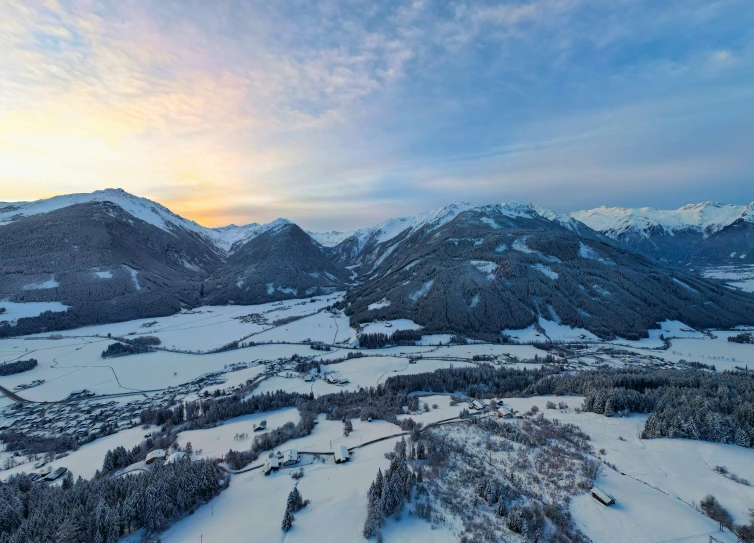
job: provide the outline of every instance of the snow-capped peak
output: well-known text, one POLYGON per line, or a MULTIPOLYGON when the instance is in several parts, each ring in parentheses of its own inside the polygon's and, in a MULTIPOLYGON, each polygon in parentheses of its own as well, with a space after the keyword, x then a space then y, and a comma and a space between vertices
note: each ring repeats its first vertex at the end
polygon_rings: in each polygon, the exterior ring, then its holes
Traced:
POLYGON ((94 202, 109 202, 117 205, 132 216, 170 233, 177 227, 200 235, 208 239, 218 248, 229 252, 238 241, 247 241, 264 232, 290 224, 289 220, 281 218, 267 224, 252 223, 244 226, 231 225, 220 228, 208 228, 174 213, 162 205, 148 199, 133 195, 120 188, 110 188, 89 193, 81 193, 57 196, 47 199, 30 202, 0 203, 0 225, 11 222, 19 218, 42 214, 78 204, 94 202))
POLYGON ((28 202, 20 202, 5 204, 0 210, 0 224, 11 222, 17 218, 43 214, 77 204, 96 202, 110 202, 115 204, 131 215, 163 230, 170 232, 173 227, 179 227, 202 234, 205 229, 201 225, 175 214, 165 207, 153 201, 133 195, 119 188, 109 188, 88 193, 80 193, 57 196, 47 199, 28 202))
POLYGON ((476 205, 466 202, 461 202, 438 208, 415 216, 401 217, 389 219, 373 227, 347 232, 334 231, 324 233, 306 232, 314 239, 322 245, 328 247, 332 247, 352 237, 356 239, 359 248, 363 248, 366 242, 371 239, 378 244, 388 241, 407 231, 412 232, 425 227, 433 230, 450 222, 463 212, 470 211, 476 211, 483 214, 497 214, 512 218, 531 218, 538 217, 558 223, 570 229, 575 229, 579 223, 567 216, 558 214, 549 209, 529 203, 524 203, 512 201, 499 204, 487 205, 476 205))
POLYGON ((662 230, 671 236, 676 232, 686 230, 701 232, 706 236, 714 233, 728 226, 739 219, 754 221, 754 203, 745 206, 707 202, 695 204, 688 204, 674 210, 664 210, 647 207, 637 208, 608 207, 604 206, 595 209, 572 212, 570 216, 595 230, 615 238, 631 231, 647 237, 649 231, 662 230))

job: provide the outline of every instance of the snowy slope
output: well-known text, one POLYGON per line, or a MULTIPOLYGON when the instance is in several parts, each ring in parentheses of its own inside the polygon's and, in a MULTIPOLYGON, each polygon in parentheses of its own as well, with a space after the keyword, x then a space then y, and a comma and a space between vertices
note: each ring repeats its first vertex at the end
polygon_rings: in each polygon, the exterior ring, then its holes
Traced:
POLYGON ((203 233, 217 246, 227 251, 231 251, 234 245, 247 242, 261 234, 266 232, 271 231, 292 223, 286 219, 280 218, 265 224, 252 223, 247 225, 239 226, 232 224, 228 226, 216 228, 206 228, 203 233))
POLYGON ((165 207, 153 201, 132 195, 121 189, 106 189, 88 193, 82 193, 56 196, 48 199, 29 202, 20 202, 4 204, 0 209, 0 225, 9 223, 19 218, 46 213, 74 205, 93 202, 111 202, 119 206, 132 215, 167 232, 176 227, 203 234, 207 229, 192 221, 183 218, 173 213, 165 207))
POLYGON ((571 217, 602 233, 616 239, 623 234, 634 232, 648 237, 650 231, 663 231, 670 235, 682 230, 701 232, 706 236, 719 231, 740 219, 754 223, 754 201, 747 206, 706 202, 698 204, 690 204, 674 210, 665 210, 646 207, 641 208, 603 207, 569 213, 571 217))
POLYGON ((354 236, 358 241, 358 247, 363 248, 367 241, 371 240, 377 244, 383 243, 392 239, 405 232, 413 232, 429 225, 431 231, 450 222, 463 212, 468 211, 475 211, 499 214, 512 218, 532 217, 538 215, 548 220, 555 221, 573 230, 577 229, 579 223, 567 216, 560 215, 549 209, 529 203, 509 202, 499 204, 478 206, 465 202, 461 202, 432 210, 416 216, 402 217, 389 219, 373 227, 360 229, 349 232, 339 232, 335 231, 323 233, 306 232, 314 239, 322 245, 328 247, 333 247, 354 236))
POLYGON ((0 203, 0 225, 7 224, 21 218, 46 213, 74 205, 95 202, 110 202, 119 206, 131 215, 165 231, 171 233, 173 229, 179 228, 202 235, 217 247, 229 252, 237 242, 246 242, 260 234, 291 223, 285 219, 279 219, 267 224, 252 223, 244 226, 231 225, 219 228, 207 228, 174 213, 162 205, 148 199, 135 196, 121 189, 105 189, 88 193, 81 193, 57 196, 48 199, 29 202, 0 203))

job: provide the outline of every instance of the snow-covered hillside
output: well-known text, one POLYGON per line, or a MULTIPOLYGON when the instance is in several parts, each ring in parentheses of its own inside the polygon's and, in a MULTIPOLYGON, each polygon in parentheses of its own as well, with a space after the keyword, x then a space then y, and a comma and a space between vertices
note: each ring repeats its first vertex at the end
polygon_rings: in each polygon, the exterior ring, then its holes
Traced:
POLYGON ((747 205, 734 205, 709 202, 689 204, 675 210, 657 209, 649 207, 635 208, 609 207, 604 206, 589 210, 570 212, 571 217, 608 236, 617 239, 624 233, 633 232, 648 236, 651 231, 661 230, 670 235, 683 230, 693 230, 708 235, 715 233, 741 219, 750 222, 754 222, 754 202, 747 205))
POLYGON ((556 221, 574 230, 579 224, 568 216, 558 214, 549 209, 529 203, 511 202, 489 205, 474 205, 467 202, 461 202, 438 208, 415 216, 392 218, 372 227, 364 228, 348 232, 340 232, 336 231, 320 233, 306 231, 310 236, 325 247, 333 247, 352 237, 358 241, 358 248, 362 248, 369 239, 376 244, 383 243, 392 239, 405 232, 411 233, 426 226, 433 230, 450 222, 463 212, 468 211, 478 211, 486 214, 493 213, 513 218, 530 217, 537 215, 552 221, 556 221))
POLYGON ((169 233, 177 227, 201 235, 223 250, 228 251, 238 242, 246 242, 267 231, 291 223, 285 219, 279 219, 266 224, 253 223, 241 226, 231 225, 218 228, 208 228, 174 213, 164 206, 151 200, 133 195, 120 188, 99 190, 89 193, 81 193, 56 196, 51 198, 29 202, 0 203, 0 225, 7 224, 21 218, 48 213, 74 205, 95 202, 110 202, 119 206, 131 215, 169 233))

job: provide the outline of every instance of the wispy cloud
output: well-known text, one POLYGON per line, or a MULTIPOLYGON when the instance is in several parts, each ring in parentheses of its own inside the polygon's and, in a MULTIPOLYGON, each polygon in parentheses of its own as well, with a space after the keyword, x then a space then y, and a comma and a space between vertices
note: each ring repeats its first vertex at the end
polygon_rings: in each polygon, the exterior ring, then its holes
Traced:
POLYGON ((287 216, 312 228, 349 227, 462 199, 482 202, 523 199, 554 206, 584 207, 604 203, 636 203, 636 187, 647 186, 658 205, 677 205, 688 199, 752 199, 739 188, 750 167, 751 146, 744 134, 754 117, 746 104, 754 84, 754 15, 745 0, 615 0, 534 0, 430 2, 426 0, 284 2, 169 2, 66 0, 35 2, 7 0, 0 5, 0 200, 24 199, 116 186, 156 199, 198 221, 214 225, 287 216))

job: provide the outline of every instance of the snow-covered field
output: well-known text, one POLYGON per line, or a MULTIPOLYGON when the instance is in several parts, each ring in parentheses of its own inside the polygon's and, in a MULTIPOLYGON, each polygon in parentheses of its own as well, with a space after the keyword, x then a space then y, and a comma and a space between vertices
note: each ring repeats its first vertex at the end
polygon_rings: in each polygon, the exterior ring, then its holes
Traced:
POLYGON ((0 301, 0 307, 5 308, 5 312, 0 313, 0 322, 10 322, 12 326, 18 319, 37 316, 46 311, 59 312, 66 311, 69 307, 59 302, 30 302, 20 303, 16 302, 0 301))
MULTIPOLYGON (((714 466, 723 465, 738 476, 754 480, 754 451, 730 445, 669 439, 640 440, 636 434, 645 417, 608 418, 590 413, 576 413, 573 409, 581 404, 581 397, 544 397, 506 399, 506 404, 522 412, 536 404, 547 417, 575 423, 590 435, 595 451, 605 449, 604 459, 617 466, 618 472, 606 467, 596 484, 616 498, 616 506, 604 507, 587 494, 575 497, 570 508, 580 529, 594 541, 664 541, 694 536, 687 541, 707 542, 709 532, 727 543, 736 541, 729 533, 717 533, 717 525, 691 506, 708 494, 713 494, 742 522, 748 518, 748 509, 754 501, 754 488, 736 483, 714 471, 714 466), (567 411, 545 409, 547 400, 566 401, 570 407, 567 411)), ((306 465, 298 488, 311 505, 296 515, 293 530, 283 537, 279 527, 285 507, 285 499, 295 483, 288 475, 293 468, 266 477, 258 470, 233 476, 229 489, 191 516, 177 523, 161 537, 165 543, 190 542, 204 534, 204 541, 235 541, 239 540, 272 541, 359 541, 366 510, 366 491, 378 468, 386 469, 385 452, 392 450, 396 438, 356 449, 349 463, 336 466, 330 459, 306 465)), ((312 435, 286 443, 281 449, 295 448, 301 451, 326 452, 341 444, 351 447, 367 441, 400 432, 396 426, 380 421, 371 423, 354 420, 354 433, 344 438, 340 421, 326 421, 322 416, 312 435)), ((404 515, 401 521, 390 520, 383 532, 385 541, 440 542, 457 540, 452 520, 437 529, 413 517, 404 515)), ((264 415, 237 419, 216 428, 182 433, 180 437, 181 444, 188 440, 207 457, 210 449, 225 453, 230 448, 241 448, 233 436, 264 415)), ((411 417, 426 424, 456 416, 464 405, 450 406, 448 395, 432 395, 419 400, 439 407, 411 417)), ((295 421, 295 409, 264 414, 270 429, 287 418, 295 421)))
POLYGON ((723 266, 716 268, 708 268, 702 272, 703 277, 718 279, 723 281, 733 287, 749 292, 754 292, 754 266, 723 266))
MULTIPOLYGON (((0 340, 0 362, 37 358, 39 366, 25 373, 0 377, 0 385, 9 389, 43 378, 44 384, 16 392, 32 402, 64 400, 73 390, 85 388, 99 395, 133 394, 114 400, 122 403, 146 396, 168 395, 175 392, 158 392, 215 372, 228 372, 203 388, 209 393, 261 379, 253 394, 279 390, 323 394, 375 386, 393 375, 413 374, 472 364, 474 355, 491 355, 506 366, 533 367, 523 362, 549 353, 531 345, 472 344, 447 346, 450 335, 425 336, 420 345, 382 348, 366 351, 353 347, 358 336, 343 314, 324 311, 339 295, 253 306, 206 307, 172 316, 90 327, 61 332, 56 340, 42 335, 0 340), (105 359, 100 354, 112 341, 108 336, 156 335, 164 346, 197 353, 162 351, 105 359), (321 372, 349 382, 332 385, 321 378, 308 382, 287 367, 271 364, 295 356, 316 360, 343 360, 321 366, 321 372), (207 352, 233 341, 253 341, 257 345, 221 352, 207 352), (313 350, 306 340, 343 344, 328 351, 313 350), (303 315, 301 319, 275 326, 273 321, 303 315), (238 362, 245 366, 240 371, 227 371, 238 362), (347 355, 358 352, 366 356, 344 360, 347 355), (414 364, 408 360, 421 354, 414 364)), ((507 405, 523 413, 536 404, 546 416, 577 424, 591 436, 595 450, 605 449, 604 460, 617 466, 618 471, 607 468, 597 484, 618 499, 616 505, 606 509, 588 495, 576 497, 570 506, 578 526, 594 541, 663 541, 716 531, 716 525, 691 506, 713 493, 741 524, 748 519, 748 508, 754 506, 754 489, 728 479, 712 469, 720 464, 739 477, 754 480, 754 450, 712 443, 665 439, 641 440, 638 436, 645 417, 608 418, 590 413, 575 413, 581 398, 506 398, 507 405), (546 410, 545 402, 552 399, 569 403, 568 410, 546 410)), ((366 506, 366 492, 378 469, 388 466, 384 453, 392 450, 396 437, 356 450, 350 462, 336 466, 330 457, 307 464, 298 487, 311 504, 296 515, 293 530, 283 537, 280 526, 287 495, 295 483, 286 469, 265 478, 260 469, 232 476, 230 488, 162 535, 162 542, 217 541, 360 541, 366 506)), ((715 365, 719 371, 737 366, 754 366, 754 346, 727 342, 730 332, 701 332, 678 322, 665 322, 645 340, 600 342, 588 332, 541 319, 544 334, 532 328, 505 332, 523 341, 589 341, 588 353, 580 359, 602 364, 607 358, 599 350, 620 349, 641 357, 656 356, 668 362, 697 361, 715 365), (672 343, 666 350, 661 335, 672 343)), ((253 424, 266 419, 268 431, 300 418, 295 407, 235 418, 213 428, 179 431, 178 444, 182 447, 190 441, 197 458, 221 457, 229 450, 248 450, 254 437, 253 424)), ((382 421, 353 421, 354 432, 343 437, 341 422, 320 418, 312 434, 281 446, 302 451, 331 452, 337 445, 355 446, 400 432, 399 426, 382 421)), ((148 431, 136 426, 95 441, 51 464, 70 468, 75 476, 92 477, 103 461, 106 451, 120 445, 130 448, 139 443, 148 431)), ((451 522, 436 529, 409 515, 398 521, 390 520, 382 532, 386 541, 446 542, 459 540, 451 522)), ((447 394, 420 398, 431 410, 410 416, 425 424, 458 416, 464 404, 451 406, 447 394)), ((408 319, 367 324, 362 332, 391 334, 398 329, 420 329, 408 319)), ((32 470, 29 462, 2 473, 3 478, 17 472, 32 470)), ((0 397, 0 407, 10 406, 10 399, 0 397)), ((722 541, 732 541, 727 534, 714 534, 722 541)), ((0 453, 0 462, 11 454, 0 453)))

